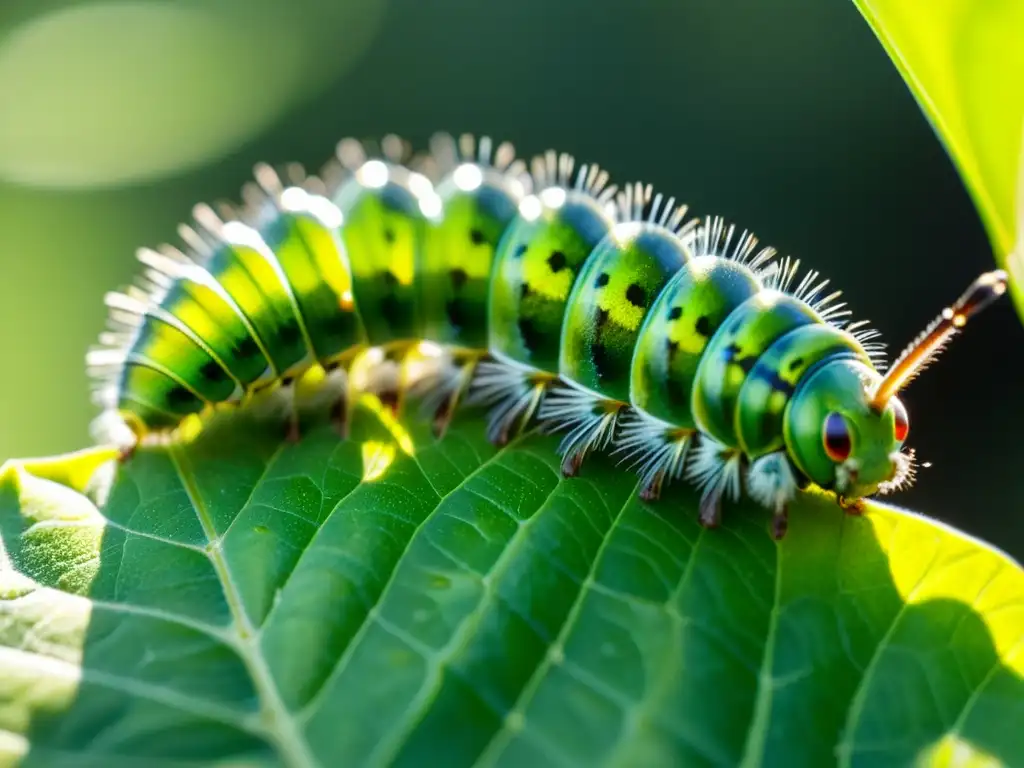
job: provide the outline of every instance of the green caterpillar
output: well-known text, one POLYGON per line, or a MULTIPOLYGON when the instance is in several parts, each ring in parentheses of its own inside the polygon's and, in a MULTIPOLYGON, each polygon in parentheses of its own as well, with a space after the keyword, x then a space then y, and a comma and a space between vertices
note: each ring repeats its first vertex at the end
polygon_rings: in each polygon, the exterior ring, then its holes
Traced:
MULTIPOLYGON (((145 272, 133 287, 107 296, 110 326, 86 359, 103 414, 93 423, 96 437, 130 451, 141 442, 173 440, 185 422, 272 388, 287 395, 297 377, 321 368, 343 433, 353 395, 370 385, 396 413, 410 390, 425 394, 439 436, 463 400, 489 408, 488 436, 500 445, 531 424, 567 433, 560 447, 564 475, 576 474, 590 451, 611 449, 639 471, 642 497, 654 501, 667 481, 685 476, 702 490, 701 522, 717 526, 723 498, 747 494, 772 512, 775 537, 785 534, 787 503, 808 483, 835 492, 842 506, 913 482, 913 453, 905 450, 908 416, 896 394, 974 314, 1007 290, 1002 271, 984 274, 881 374, 879 334, 857 321, 814 271, 796 281, 799 265, 717 218, 686 220, 687 209, 637 183, 617 191, 602 170, 553 151, 532 160, 529 173, 508 144, 439 135, 427 155, 413 159, 405 142, 389 136, 377 147, 346 139, 319 178, 293 170, 288 184, 267 166, 259 166, 242 210, 196 206, 194 226, 180 229, 186 247, 139 251, 145 272), (410 376, 405 362, 426 348, 437 362, 424 373, 410 376)), ((298 438, 297 417, 292 417, 288 434, 298 438)))

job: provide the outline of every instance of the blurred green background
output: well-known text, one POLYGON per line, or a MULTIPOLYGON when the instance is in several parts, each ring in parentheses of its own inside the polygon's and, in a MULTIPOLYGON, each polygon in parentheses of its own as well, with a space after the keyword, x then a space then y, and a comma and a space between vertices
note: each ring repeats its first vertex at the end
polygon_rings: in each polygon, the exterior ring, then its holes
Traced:
MULTIPOLYGON (((600 163, 619 181, 644 180, 687 201, 695 214, 721 213, 829 276, 845 293, 857 315, 875 321, 896 353, 979 272, 993 267, 991 249, 955 170, 884 52, 849 0, 487 0, 244 0, 97 2, 5 0, 0 4, 0 333, 0 458, 56 453, 86 446, 91 407, 82 357, 105 323, 101 295, 135 276, 134 249, 170 240, 196 201, 236 197, 256 160, 322 165, 341 136, 371 137, 397 131, 422 146, 434 130, 481 132, 512 141, 527 156, 552 146, 600 163)), ((907 392, 912 443, 925 463, 916 486, 891 501, 938 517, 1024 557, 1024 487, 1016 473, 1024 463, 1021 355, 1024 333, 1007 300, 980 320, 907 392)))

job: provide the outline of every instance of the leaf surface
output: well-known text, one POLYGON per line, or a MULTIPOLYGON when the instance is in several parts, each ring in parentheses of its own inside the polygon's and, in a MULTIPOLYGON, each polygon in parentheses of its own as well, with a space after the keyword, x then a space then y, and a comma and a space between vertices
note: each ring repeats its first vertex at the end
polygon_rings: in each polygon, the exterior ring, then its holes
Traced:
POLYGON ((527 436, 499 451, 487 444, 482 423, 467 417, 441 443, 414 432, 410 456, 376 432, 342 443, 328 427, 315 428, 299 444, 284 444, 259 424, 209 431, 190 446, 142 450, 121 469, 106 501, 93 503, 104 451, 6 465, 0 481, 0 764, 63 766, 422 766, 900 765, 943 762, 966 751, 983 764, 1020 764, 1024 743, 1024 573, 1008 556, 911 513, 874 505, 864 517, 845 516, 827 496, 802 496, 781 546, 770 539, 768 515, 747 503, 727 506, 725 526, 706 532, 696 523, 696 495, 679 483, 655 506, 635 500, 633 476, 598 456, 573 480, 559 476, 555 437, 527 436))

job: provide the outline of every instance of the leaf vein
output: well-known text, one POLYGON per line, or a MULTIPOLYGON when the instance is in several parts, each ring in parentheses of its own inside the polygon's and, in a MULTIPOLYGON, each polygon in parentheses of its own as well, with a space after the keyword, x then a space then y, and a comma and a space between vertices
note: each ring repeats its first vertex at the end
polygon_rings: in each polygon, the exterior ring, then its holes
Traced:
MULTIPOLYGON (((851 701, 847 719, 842 732, 843 736, 836 748, 839 766, 849 766, 855 749, 855 733, 866 701, 869 682, 886 649, 891 645, 892 638, 902 618, 910 606, 915 595, 928 578, 941 553, 941 545, 936 547, 928 564, 923 570, 918 581, 905 597, 876 646, 869 662, 866 666, 851 701)), ((891 536, 895 537, 898 525, 892 529, 891 536)))
POLYGON ((620 523, 635 494, 635 488, 612 520, 606 533, 596 551, 587 576, 583 581, 577 594, 556 637, 555 643, 527 681, 501 729, 495 733, 481 752, 475 764, 475 768, 494 764, 514 736, 509 726, 510 719, 514 721, 524 719, 526 709, 542 683, 554 661, 551 651, 556 647, 562 649, 576 623, 590 589, 595 583, 595 575, 614 532, 620 523))
POLYGON ((379 760, 369 759, 370 764, 388 764, 400 747, 404 737, 410 733, 421 720, 431 701, 435 698, 443 683, 444 675, 456 654, 466 646, 491 606, 496 602, 501 602, 522 619, 543 640, 545 633, 539 631, 533 620, 525 616, 501 595, 495 583, 514 560, 515 556, 528 540, 528 532, 555 496, 556 485, 532 515, 521 523, 501 552, 494 564, 482 578, 483 590, 480 600, 470 613, 463 619, 446 644, 426 660, 431 666, 425 681, 399 720, 407 720, 404 728, 399 728, 391 739, 379 745, 374 751, 374 755, 382 755, 379 760))
POLYGON ((205 555, 206 551, 202 546, 172 539, 136 529, 104 517, 104 521, 103 525, 120 531, 124 533, 175 547, 198 552, 205 555))
MULTIPOLYGON (((248 670, 261 704, 265 725, 278 750, 283 761, 294 768, 303 768, 319 766, 303 736, 284 706, 274 680, 261 651, 256 633, 247 615, 241 595, 232 578, 229 566, 220 547, 214 547, 209 554, 239 635, 239 654, 248 670)), ((204 503, 182 452, 172 447, 168 452, 206 536, 212 542, 216 533, 212 518, 204 503)))
POLYGON ((450 498, 475 477, 497 461, 501 457, 525 438, 523 435, 507 444, 479 466, 443 497, 415 528, 412 532, 402 552, 396 560, 387 579, 371 609, 367 612, 358 628, 341 653, 337 662, 310 698, 308 703, 298 714, 298 719, 306 723, 318 709, 330 683, 342 675, 359 643, 365 635, 372 623, 372 614, 383 602, 390 590, 402 563, 417 536, 439 512, 442 508, 446 499, 450 498))
POLYGON ((758 690, 751 718, 749 731, 740 765, 753 767, 762 765, 767 737, 770 726, 774 692, 773 670, 779 620, 781 613, 781 596, 783 567, 782 548, 780 544, 775 544, 776 558, 774 596, 769 617, 768 631, 762 656, 762 660, 758 674, 759 680, 758 690))
MULTIPOLYGON (((288 444, 283 441, 274 451, 269 458, 254 483, 250 492, 245 501, 239 508, 222 534, 217 533, 211 518, 205 522, 200 518, 200 523, 207 538, 212 543, 225 540, 243 511, 251 504, 258 490, 279 458, 283 453, 288 444)), ((180 476, 181 468, 179 462, 172 453, 172 460, 180 476)), ((186 488, 186 491, 195 507, 196 500, 186 488)))
POLYGON ((42 674, 92 684, 124 694, 172 708, 199 718, 209 720, 231 726, 252 734, 267 736, 266 732, 255 718, 235 709, 191 695, 187 695, 162 686, 96 669, 83 663, 77 664, 60 659, 6 646, 0 646, 0 666, 4 666, 5 657, 14 657, 5 660, 12 665, 35 667, 42 674))
MULTIPOLYGON (((313 548, 315 543, 321 535, 325 527, 334 514, 343 504, 361 485, 357 483, 337 501, 324 519, 315 529, 309 540, 299 551, 294 563, 277 590, 279 594, 283 594, 295 572, 299 569, 308 552, 313 548)), ((256 633, 261 636, 264 627, 268 626, 282 601, 275 600, 256 633)), ((354 558, 348 558, 351 562, 354 558)))

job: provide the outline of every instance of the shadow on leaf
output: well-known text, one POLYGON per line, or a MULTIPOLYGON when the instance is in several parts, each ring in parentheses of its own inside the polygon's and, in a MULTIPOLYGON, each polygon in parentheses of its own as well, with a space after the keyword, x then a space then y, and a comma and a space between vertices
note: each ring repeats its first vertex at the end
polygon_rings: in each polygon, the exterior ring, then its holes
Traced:
POLYGON ((846 516, 826 497, 807 495, 793 511, 789 536, 778 546, 769 538, 769 515, 749 504, 728 506, 723 528, 705 532, 696 522, 697 497, 678 484, 655 506, 634 500, 634 478, 602 457, 589 461, 579 479, 560 478, 553 437, 528 436, 499 451, 486 443, 480 422, 463 418, 440 444, 417 432, 413 454, 392 450, 386 467, 362 443, 389 439, 364 423, 355 441, 341 442, 328 427, 313 428, 299 444, 282 443, 265 425, 243 422, 210 430, 186 448, 141 450, 121 471, 101 512, 74 485, 65 463, 7 465, 0 487, 0 577, 1 755, 27 751, 26 764, 86 766, 231 764, 346 765, 824 765, 907 765, 936 749, 972 747, 1009 765, 1024 752, 1024 650, 1024 572, 1005 556, 915 515, 874 505, 863 519, 846 516))

